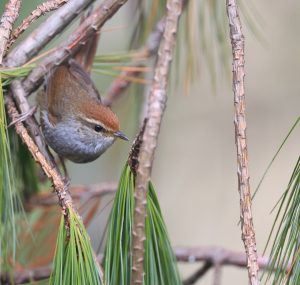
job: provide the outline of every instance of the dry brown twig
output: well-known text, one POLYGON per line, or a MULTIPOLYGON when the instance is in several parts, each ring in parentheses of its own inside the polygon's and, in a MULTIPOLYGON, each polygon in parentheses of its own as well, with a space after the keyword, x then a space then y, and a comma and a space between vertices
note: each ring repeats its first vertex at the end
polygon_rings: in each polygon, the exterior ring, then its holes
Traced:
POLYGON ((131 284, 143 284, 143 270, 145 230, 146 200, 146 193, 150 177, 152 165, 163 114, 164 112, 167 98, 166 93, 170 64, 172 59, 172 52, 175 45, 175 41, 178 23, 179 18, 182 10, 182 1, 178 0, 171 0, 167 2, 166 22, 165 29, 158 53, 158 57, 154 72, 153 82, 150 90, 150 94, 148 104, 148 108, 147 121, 143 138, 143 142, 139 154, 139 164, 137 172, 135 190, 135 206, 133 228, 133 258, 132 269, 131 284))
POLYGON ((1 18, 0 23, 0 66, 2 65, 3 57, 5 53, 6 49, 14 23, 18 17, 19 16, 19 12, 21 5, 21 0, 11 0, 5 5, 5 10, 1 18))
POLYGON ((69 0, 69 2, 61 7, 47 19, 25 39, 12 50, 7 56, 4 63, 8 67, 14 67, 23 65, 39 52, 43 48, 59 33, 81 12, 95 0, 69 0))
POLYGON ((247 147, 246 127, 245 106, 244 63, 244 38, 241 27, 241 23, 239 17, 237 5, 235 0, 227 0, 226 2, 232 48, 233 60, 233 87, 234 97, 235 117, 234 121, 235 127, 235 135, 237 151, 238 175, 238 187, 240 195, 240 213, 241 217, 242 239, 244 243, 247 259, 247 263, 249 279, 251 285, 255 285, 259 284, 258 271, 259 270, 255 234, 251 206, 251 195, 249 179, 248 154, 247 147))
POLYGON ((10 87, 12 92, 8 95, 13 97, 18 107, 18 109, 21 113, 19 117, 16 116, 16 121, 25 114, 25 119, 26 125, 31 136, 31 137, 42 153, 46 158, 51 167, 54 167, 55 163, 53 157, 49 151, 44 141, 37 121, 33 113, 31 116, 26 116, 26 114, 30 114, 31 109, 27 100, 25 94, 21 81, 16 79, 12 81, 10 87))
MULTIPOLYGON (((18 119, 20 115, 13 101, 10 96, 7 96, 6 102, 8 113, 15 124, 16 131, 20 136, 37 162, 39 163, 46 174, 48 178, 52 180, 54 188, 57 194, 64 213, 65 215, 67 213, 66 209, 73 206, 72 200, 67 188, 69 187, 62 177, 56 165, 51 161, 51 157, 47 157, 47 149, 43 149, 42 145, 36 145, 37 137, 39 138, 39 129, 37 124, 34 120, 34 118, 27 118, 26 122, 30 122, 32 138, 28 133, 22 122, 21 123, 18 119), (35 141, 31 140, 35 137, 35 141)), ((82 1, 71 1, 66 5, 60 9, 48 19, 48 24, 51 17, 50 24, 46 30, 43 26, 38 29, 38 33, 42 34, 46 32, 37 42, 32 35, 16 48, 14 50, 7 58, 6 62, 8 66, 16 66, 23 63, 39 51, 43 44, 47 43, 51 39, 77 15, 71 12, 81 3, 81 10, 92 1, 86 1, 83 4, 82 1), (58 25, 56 17, 60 17, 69 12, 70 12, 67 20, 63 20, 58 25), (27 45, 31 42, 35 43, 32 48, 27 45), (25 48, 25 53, 21 48, 25 48)), ((12 93, 21 112, 27 112, 29 109, 29 104, 24 94, 25 94, 22 84, 19 80, 14 80, 11 84, 12 93)), ((121 1, 116 0, 115 2, 111 1, 107 1, 103 4, 110 2, 113 4, 121 1)), ((102 18, 102 25, 108 18, 106 17, 102 18)), ((33 33, 36 37, 37 30, 33 33)), ((93 30, 95 31, 96 27, 92 26, 93 30)), ((93 20, 97 21, 97 17, 93 20)), ((77 44, 77 41, 72 44, 77 44)), ((104 10, 106 8, 101 6, 104 10)), ((116 12, 118 8, 113 11, 116 12)), ((43 143, 42 138, 41 141, 43 143)))
POLYGON ((212 268, 213 266, 213 265, 210 261, 206 261, 198 270, 184 280, 183 281, 183 285, 190 285, 194 284, 203 276, 208 272, 208 270, 212 268))
MULTIPOLYGON (((72 199, 68 191, 68 185, 67 185, 56 167, 51 166, 47 160, 47 159, 41 152, 28 133, 27 129, 24 126, 22 122, 16 121, 16 123, 14 124, 16 132, 20 137, 24 143, 25 143, 36 162, 40 164, 43 170, 47 176, 52 182, 55 190, 59 199, 59 201, 63 211, 63 214, 66 215, 66 209, 69 207, 73 207, 72 199)), ((17 120, 19 114, 14 102, 10 96, 7 96, 6 99, 7 112, 11 120, 17 120)))
MULTIPOLYGON (((64 28, 77 16, 77 13, 81 12, 89 4, 95 0, 81 0, 77 1, 71 0, 69 2, 58 10, 51 16, 20 44, 9 53, 4 63, 9 67, 21 65, 23 64, 33 56, 42 48, 64 28)), ((27 116, 26 121, 30 134, 36 144, 38 145, 39 149, 47 159, 48 163, 53 167, 54 163, 53 159, 46 146, 42 138, 39 127, 34 115, 30 116, 27 116)), ((13 80, 10 87, 11 87, 12 94, 19 110, 22 116, 30 111, 30 107, 25 95, 23 85, 20 80, 13 80)))
MULTIPOLYGON (((118 186, 118 182, 107 182, 97 185, 89 185, 85 186, 81 185, 75 185, 71 187, 70 188, 70 192, 74 200, 79 199, 88 199, 100 197, 105 196, 103 195, 114 194, 116 191, 118 186)), ((28 203, 29 206, 35 205, 36 206, 49 206, 57 204, 57 198, 51 193, 47 192, 43 192, 36 195, 31 198, 28 203)))
MULTIPOLYGON (((33 35, 47 33, 40 38, 41 42, 38 42, 33 41, 34 36, 32 35, 27 38, 24 42, 14 49, 12 53, 8 55, 6 63, 12 66, 22 64, 37 52, 43 44, 47 43, 51 38, 49 34, 53 37, 76 15, 72 11, 80 4, 82 10, 87 4, 93 1, 85 1, 85 3, 70 0, 66 5, 60 8, 57 12, 47 19, 48 24, 51 23, 45 31, 45 26, 39 27, 38 31, 33 31, 33 35), (60 20, 61 16, 68 12, 73 16, 68 16, 68 21, 64 20, 60 22, 60 26, 52 22, 57 22, 57 16, 60 20), (34 42, 34 47, 29 47, 27 43, 34 42), (22 47, 29 53, 23 53, 22 47)), ((28 124, 31 135, 34 140, 34 145, 38 144, 38 150, 42 156, 34 157, 37 159, 42 158, 45 160, 39 162, 49 178, 56 182, 54 184, 57 194, 61 196, 59 193, 63 191, 66 192, 67 186, 60 175, 59 171, 47 149, 41 137, 39 128, 34 116, 30 116, 26 119, 26 123, 28 124), (65 185, 63 187, 56 178, 60 176, 61 181, 59 181, 65 185), (53 171, 46 173, 47 169, 52 169, 53 171)), ((12 93, 19 109, 23 113, 28 112, 30 108, 27 99, 25 98, 25 94, 23 86, 19 80, 14 80, 11 84, 12 93)), ((102 24, 114 13, 119 9, 107 10, 106 4, 110 3, 114 7, 117 2, 117 7, 120 8, 120 2, 125 3, 124 1, 113 0, 106 0, 100 7, 104 14, 94 14, 92 19, 95 21, 99 20, 97 17, 98 15, 102 24)), ((77 39, 78 34, 73 38, 74 40, 73 45, 78 44, 77 39)), ((13 121, 18 121, 18 113, 15 114, 13 121)), ((96 26, 90 27, 94 32, 96 30, 96 26)), ((12 104, 14 103, 10 100, 8 100, 12 104)), ((23 133, 19 132, 17 133, 21 135, 23 133)), ((61 197, 59 197, 60 201, 61 197)))
MULTIPOLYGON (((26 94, 28 94, 35 90, 41 83, 46 73, 53 67, 58 65, 80 49, 82 45, 102 27, 128 0, 105 0, 101 5, 92 12, 90 16, 87 17, 84 22, 61 43, 52 54, 49 55, 41 61, 37 67, 36 66, 24 81, 23 86, 26 94)), ((61 8, 66 7, 70 2, 61 8)))
MULTIPOLYGON (((210 247, 195 247, 191 248, 185 247, 178 247, 174 248, 174 252, 178 262, 185 263, 190 263, 192 264, 200 262, 204 262, 204 265, 194 273, 183 281, 183 285, 189 285, 193 284, 207 273, 213 266, 217 261, 221 267, 227 266, 231 266, 246 269, 247 265, 247 261, 246 256, 244 252, 240 252, 232 251, 221 247, 213 246, 210 247)), ((52 269, 51 266, 15 272, 15 279, 14 277, 15 284, 36 281, 49 278, 52 269)), ((268 264, 269 258, 267 257, 261 256, 257 258, 261 270, 269 270, 268 264)), ((101 263, 103 255, 97 256, 97 260, 101 263)), ((288 268, 285 270, 288 271, 288 268)))
POLYGON ((7 47, 8 50, 16 40, 29 26, 31 24, 35 21, 40 17, 48 12, 50 12, 56 10, 69 1, 70 0, 49 0, 37 6, 37 8, 31 12, 29 16, 25 18, 22 22, 13 32, 10 37, 7 47))
MULTIPOLYGON (((116 101, 129 87, 132 81, 124 79, 127 77, 137 76, 141 73, 135 72, 126 71, 122 73, 121 78, 116 78, 111 84, 105 93, 105 97, 103 99, 103 103, 108 106, 112 105, 114 101, 116 101)), ((161 39, 165 26, 165 16, 163 16, 156 24, 154 28, 148 37, 146 41, 145 46, 141 48, 140 54, 147 59, 152 57, 156 55, 161 39)), ((183 6, 182 11, 188 6, 189 0, 183 0, 183 6)))
MULTIPOLYGON (((104 98, 103 99, 103 103, 108 106, 111 106, 121 95, 123 93, 127 90, 131 83, 131 81, 124 78, 128 77, 137 76, 141 73, 137 71, 123 71, 120 77, 114 80, 111 84, 107 90, 104 98)), ((146 58, 150 58, 156 55, 161 39, 164 30, 165 24, 165 17, 158 21, 153 30, 148 37, 146 41, 145 46, 141 48, 140 56, 146 58)))
MULTIPOLYGON (((57 12, 47 19, 48 20, 36 30, 23 42, 12 51, 8 56, 6 62, 10 66, 15 66, 19 64, 22 64, 32 56, 36 54, 36 52, 40 50, 42 46, 48 42, 77 15, 77 13, 84 9, 87 5, 94 0, 84 1, 71 1, 64 6, 60 8, 57 12), (38 34, 41 37, 37 37, 38 34)), ((52 157, 43 141, 38 124, 34 116, 27 116, 26 123, 32 137, 42 153, 46 157, 49 164, 54 167, 54 163, 52 157)), ((25 98, 24 85, 18 80, 14 80, 11 84, 12 93, 19 109, 22 114, 28 113, 30 109, 27 99, 25 98)), ((108 1, 105 1, 101 7, 105 8, 108 1)), ((115 2, 121 2, 116 0, 115 2)))

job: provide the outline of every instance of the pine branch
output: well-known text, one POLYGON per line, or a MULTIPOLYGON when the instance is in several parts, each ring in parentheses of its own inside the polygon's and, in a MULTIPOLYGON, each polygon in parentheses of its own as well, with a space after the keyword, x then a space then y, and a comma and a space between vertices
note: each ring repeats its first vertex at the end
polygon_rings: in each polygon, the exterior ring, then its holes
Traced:
POLYGON ((6 59, 4 63, 6 67, 14 67, 19 66, 24 64, 40 51, 43 48, 59 33, 81 12, 95 0, 71 0, 59 9, 44 22, 36 29, 25 39, 8 54, 6 59))
MULTIPOLYGON (((131 81, 123 78, 137 76, 141 73, 138 72, 126 71, 122 73, 121 77, 114 80, 106 91, 106 95, 103 99, 103 103, 108 106, 111 106, 115 100, 117 100, 129 87, 131 85, 131 81)), ((141 49, 141 55, 146 58, 150 58, 156 56, 161 40, 165 27, 165 22, 166 20, 164 15, 155 25, 153 31, 149 35, 144 46, 141 49)), ((187 6, 189 0, 183 0, 183 11, 187 6)))
POLYGON ((183 285, 190 285, 194 284, 206 274, 213 266, 213 265, 210 261, 206 261, 199 269, 190 276, 183 281, 183 285))
MULTIPOLYGON (((58 65, 69 57, 81 48, 89 38, 95 34, 105 23, 108 20, 129 0, 105 0, 100 6, 91 13, 85 20, 74 32, 70 34, 68 38, 60 44, 52 54, 48 55, 45 59, 41 61, 37 67, 33 69, 23 84, 24 89, 27 95, 28 94, 35 90, 41 83, 43 78, 51 68, 58 65)), ((60 10, 65 7, 72 2, 70 2, 60 9, 60 10)))
MULTIPOLYGON (((115 79, 111 84, 106 92, 106 94, 103 99, 103 103, 108 106, 111 106, 121 95, 123 93, 128 89, 131 84, 131 81, 123 78, 133 77, 132 76, 136 77, 141 73, 137 71, 125 71, 121 73, 120 78, 115 79)), ((154 30, 150 34, 147 39, 144 47, 142 47, 140 52, 141 56, 146 58, 150 58, 156 55, 162 36, 165 26, 165 17, 164 17, 156 23, 154 30)))
POLYGON ((230 35, 232 47, 233 61, 233 89, 234 97, 235 117, 234 121, 235 127, 235 137, 237 150, 238 176, 238 187, 240 195, 240 212, 241 218, 242 240, 243 240, 247 257, 247 263, 249 279, 251 285, 259 285, 258 270, 259 270, 254 227, 251 206, 251 195, 249 179, 249 169, 246 130, 245 101, 244 66, 244 37, 241 28, 241 23, 239 17, 237 5, 235 0, 227 0, 226 3, 229 21, 230 35))
MULTIPOLYGON (((79 199, 83 199, 85 201, 89 199, 94 199, 110 194, 115 194, 118 186, 118 182, 107 182, 97 185, 89 185, 85 186, 81 185, 75 185, 70 187, 70 191, 72 195, 73 200, 79 199)), ((42 192, 32 197, 27 204, 30 206, 49 206, 57 204, 57 200, 53 193, 46 192, 42 192)))
POLYGON ((55 10, 59 8, 63 5, 67 3, 69 0, 49 0, 37 6, 37 8, 31 12, 29 16, 25 18, 19 26, 12 33, 7 46, 8 50, 16 40, 30 25, 31 24, 39 18, 48 12, 54 11, 55 10))
POLYGON ((66 215, 66 209, 70 207, 73 208, 73 204, 72 199, 68 191, 68 186, 62 177, 57 167, 54 167, 41 152, 28 133, 27 129, 24 126, 22 122, 18 121, 19 114, 14 102, 10 96, 6 96, 6 100, 7 112, 12 121, 16 121, 16 123, 14 124, 16 132, 20 137, 24 143, 25 143, 36 162, 40 164, 43 170, 47 176, 52 182, 62 208, 63 214, 66 215))
POLYGON ((10 85, 11 93, 15 101, 18 108, 22 115, 16 116, 15 119, 17 121, 25 115, 25 121, 29 131, 31 137, 36 145, 38 146, 39 150, 47 160, 50 166, 52 167, 56 166, 53 157, 49 151, 45 143, 38 123, 34 115, 26 115, 26 114, 30 114, 31 109, 29 104, 25 96, 25 93, 20 80, 13 80, 10 85))
POLYGON ((5 53, 8 42, 12 29, 14 23, 18 17, 19 16, 19 12, 21 5, 21 0, 11 0, 5 5, 5 10, 1 18, 0 23, 0 66, 2 65, 3 57, 5 53))
MULTIPOLYGON (((231 266, 239 268, 247 268, 247 261, 246 256, 244 252, 238 252, 229 250, 221 247, 215 246, 210 247, 178 247, 174 248, 174 252, 176 256, 178 262, 187 263, 193 264, 197 262, 204 262, 204 265, 189 277, 185 279, 184 284, 185 285, 195 284, 195 282, 203 277, 207 273, 209 269, 213 268, 214 265, 217 261, 221 267, 226 266, 231 266)), ((45 279, 49 278, 52 270, 51 265, 46 267, 42 267, 31 270, 27 270, 15 272, 14 280, 14 284, 18 284, 32 281, 36 281, 45 279)), ((259 256, 258 259, 260 270, 269 270, 269 257, 263 256, 259 256)), ((103 257, 100 254, 97 258, 98 262, 101 263, 103 257)), ((0 280, 5 280, 5 276, 0 276, 0 280)), ((286 272, 290 268, 290 264, 285 270, 286 272)))
POLYGON ((154 73, 153 81, 150 92, 148 107, 147 121, 138 160, 139 162, 136 179, 135 194, 135 205, 133 231, 133 258, 131 284, 143 284, 143 271, 145 228, 146 202, 146 193, 150 177, 154 154, 156 147, 163 114, 165 109, 167 96, 166 91, 171 60, 172 60, 172 52, 174 48, 178 22, 182 9, 182 1, 178 0, 170 0, 167 4, 167 9, 166 24, 161 44, 159 48, 158 57, 154 73))

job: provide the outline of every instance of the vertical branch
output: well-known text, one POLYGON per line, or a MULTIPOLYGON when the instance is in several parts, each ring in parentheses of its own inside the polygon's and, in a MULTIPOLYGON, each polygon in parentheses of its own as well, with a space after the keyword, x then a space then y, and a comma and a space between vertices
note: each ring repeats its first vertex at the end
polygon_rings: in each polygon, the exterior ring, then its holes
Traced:
POLYGON ((230 34, 233 57, 233 87, 234 97, 235 117, 234 121, 235 127, 235 135, 237 151, 238 175, 238 185, 240 196, 241 221, 242 237, 244 243, 247 259, 248 273, 251 285, 255 285, 259 284, 258 274, 259 266, 258 268, 256 242, 251 207, 251 196, 249 178, 248 157, 246 131, 245 103, 244 68, 244 37, 241 28, 241 24, 238 13, 236 1, 234 0, 227 0, 227 12, 229 20, 230 34))
POLYGON ((10 0, 6 5, 5 10, 0 21, 0 65, 2 65, 3 56, 5 52, 8 41, 9 40, 13 25, 19 15, 19 11, 21 6, 21 0, 10 0))
POLYGON ((171 60, 172 60, 172 53, 175 43, 178 22, 182 9, 182 0, 169 0, 167 4, 167 9, 166 24, 161 43, 159 49, 157 62, 155 67, 154 76, 150 92, 148 107, 147 122, 139 155, 139 164, 136 177, 135 196, 135 206, 133 232, 133 258, 131 284, 143 284, 143 271, 145 228, 146 204, 146 194, 151 173, 152 164, 156 147, 163 114, 165 109, 167 100, 166 91, 171 60))

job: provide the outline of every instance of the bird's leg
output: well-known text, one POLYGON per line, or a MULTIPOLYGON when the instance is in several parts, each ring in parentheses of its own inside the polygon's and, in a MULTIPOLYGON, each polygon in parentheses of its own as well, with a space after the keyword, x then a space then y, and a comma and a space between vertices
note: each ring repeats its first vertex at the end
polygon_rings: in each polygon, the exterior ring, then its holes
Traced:
POLYGON ((18 122, 22 122, 26 120, 27 118, 31 116, 36 112, 37 108, 37 106, 33 106, 35 107, 32 107, 26 112, 19 115, 14 121, 10 122, 11 123, 7 126, 9 127, 13 125, 18 122))
POLYGON ((65 178, 64 176, 64 180, 67 186, 69 186, 70 182, 71 181, 66 167, 65 160, 62 156, 58 156, 62 166, 65 178))

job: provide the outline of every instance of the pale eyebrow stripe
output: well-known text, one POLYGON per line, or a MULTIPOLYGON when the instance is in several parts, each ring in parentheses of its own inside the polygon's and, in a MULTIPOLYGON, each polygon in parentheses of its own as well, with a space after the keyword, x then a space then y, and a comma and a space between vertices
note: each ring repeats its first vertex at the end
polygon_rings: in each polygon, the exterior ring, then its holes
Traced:
POLYGON ((113 131, 112 130, 104 126, 103 125, 103 124, 96 120, 89 118, 85 118, 87 117, 83 118, 81 117, 82 120, 87 122, 88 123, 95 125, 100 125, 105 131, 109 132, 113 131))

